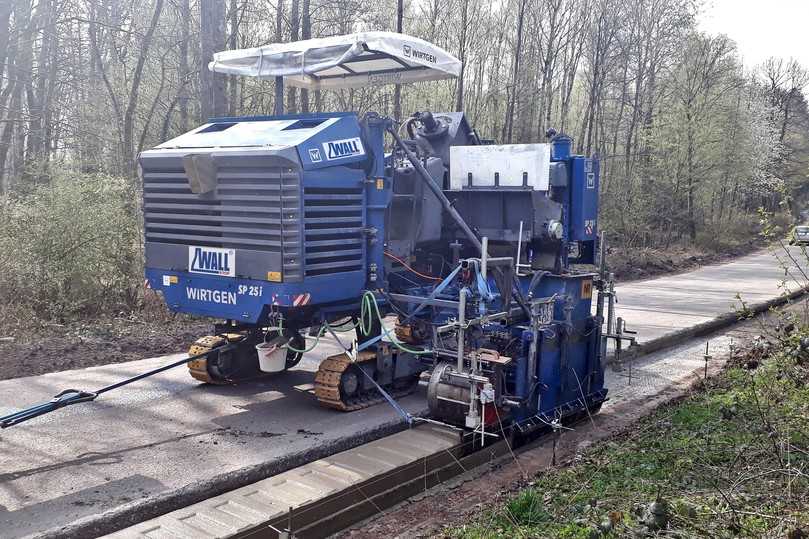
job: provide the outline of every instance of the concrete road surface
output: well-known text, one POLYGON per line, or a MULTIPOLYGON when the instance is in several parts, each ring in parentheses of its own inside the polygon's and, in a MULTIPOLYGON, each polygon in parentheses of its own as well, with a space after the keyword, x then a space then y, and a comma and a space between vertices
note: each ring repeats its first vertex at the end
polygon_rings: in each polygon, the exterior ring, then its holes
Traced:
MULTIPOLYGON (((294 370, 263 381, 232 387, 214 387, 197 384, 181 367, 106 395, 93 403, 77 405, 0 432, 0 536, 20 537, 92 520, 105 511, 122 527, 134 522, 127 519, 133 507, 145 508, 145 517, 242 484, 352 446, 397 428, 402 422, 390 406, 382 404, 362 411, 347 414, 319 408, 311 389, 318 358, 339 352, 334 342, 322 345, 294 370)), ((785 273, 774 253, 762 252, 727 263, 677 275, 618 286, 619 313, 643 343, 730 312, 738 292, 746 302, 757 303, 780 296, 785 273)), ((47 399, 64 388, 94 389, 182 357, 178 355, 0 382, 0 415, 47 399)), ((426 409, 423 390, 400 401, 413 414, 426 409)), ((786 276, 793 291, 805 280, 792 262, 786 276)))
POLYGON ((781 247, 762 251, 722 264, 707 266, 689 272, 617 285, 617 316, 623 317, 629 330, 637 330, 639 343, 648 342, 712 320, 723 314, 738 310, 744 306, 766 302, 785 293, 795 292, 809 285, 809 258, 805 248, 791 247, 786 252, 781 247))

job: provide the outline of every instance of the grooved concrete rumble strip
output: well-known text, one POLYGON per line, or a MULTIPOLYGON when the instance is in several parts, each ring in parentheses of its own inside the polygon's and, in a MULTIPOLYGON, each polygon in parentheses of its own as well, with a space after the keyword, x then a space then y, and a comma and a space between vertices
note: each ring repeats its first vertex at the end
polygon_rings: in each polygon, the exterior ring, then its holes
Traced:
POLYGON ((395 434, 302 466, 236 490, 109 535, 109 539, 138 539, 164 537, 200 538, 205 537, 228 537, 251 529, 287 514, 290 508, 296 509, 353 487, 376 476, 419 461, 426 457, 449 449, 458 443, 458 437, 450 430, 430 425, 423 425, 395 434))

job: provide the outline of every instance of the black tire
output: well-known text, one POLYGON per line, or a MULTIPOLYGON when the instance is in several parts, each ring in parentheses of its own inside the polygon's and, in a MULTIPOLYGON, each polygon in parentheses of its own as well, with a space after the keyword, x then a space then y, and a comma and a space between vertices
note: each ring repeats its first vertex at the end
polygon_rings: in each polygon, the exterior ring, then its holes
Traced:
MULTIPOLYGON (((288 338, 289 345, 299 350, 305 349, 306 343, 305 338, 297 331, 289 330, 285 330, 284 336, 288 338)), ((300 362, 303 357, 303 352, 296 352, 288 348, 286 358, 285 371, 295 367, 300 362)))
POLYGON ((217 380, 225 381, 231 378, 235 371, 234 363, 234 352, 230 351, 222 352, 215 349, 208 353, 206 367, 210 376, 217 380))
POLYGON ((342 373, 340 380, 340 392, 341 398, 344 402, 348 402, 362 393, 364 389, 364 375, 361 371, 360 367, 356 365, 351 365, 342 373))

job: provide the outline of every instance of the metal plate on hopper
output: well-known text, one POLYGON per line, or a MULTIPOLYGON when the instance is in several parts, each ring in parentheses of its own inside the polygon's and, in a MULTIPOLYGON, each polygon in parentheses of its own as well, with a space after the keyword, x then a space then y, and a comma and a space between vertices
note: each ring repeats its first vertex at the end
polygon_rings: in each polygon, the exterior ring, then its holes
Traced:
POLYGON ((550 154, 550 144, 514 144, 507 145, 454 146, 450 149, 451 171, 450 181, 452 190, 501 187, 508 188, 520 188, 547 191, 549 186, 550 154))

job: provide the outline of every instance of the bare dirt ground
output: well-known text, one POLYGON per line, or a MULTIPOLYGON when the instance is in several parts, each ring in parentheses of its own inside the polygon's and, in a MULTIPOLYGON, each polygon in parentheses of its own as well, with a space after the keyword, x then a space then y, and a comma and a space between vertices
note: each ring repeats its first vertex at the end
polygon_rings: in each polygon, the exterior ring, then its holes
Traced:
POLYGON ((158 311, 152 307, 151 312, 135 316, 113 318, 105 320, 78 321, 70 324, 43 323, 35 327, 23 328, 16 324, 12 327, 0 327, 0 380, 129 361, 184 351, 194 340, 212 331, 212 321, 171 315, 161 306, 158 311))

